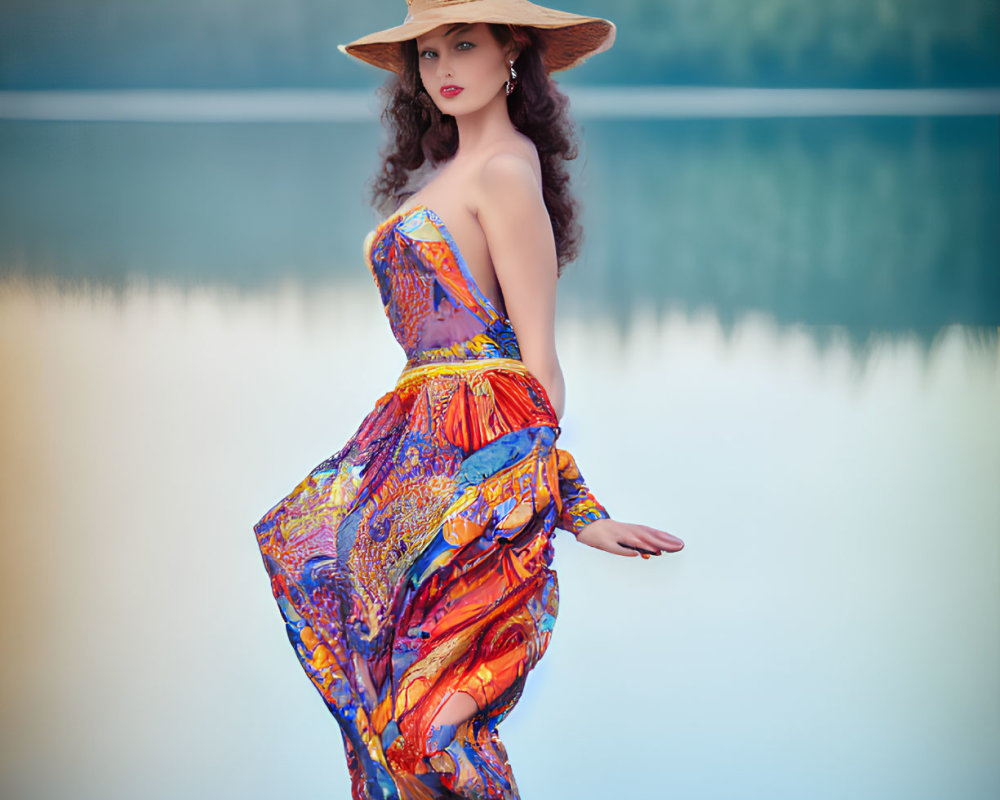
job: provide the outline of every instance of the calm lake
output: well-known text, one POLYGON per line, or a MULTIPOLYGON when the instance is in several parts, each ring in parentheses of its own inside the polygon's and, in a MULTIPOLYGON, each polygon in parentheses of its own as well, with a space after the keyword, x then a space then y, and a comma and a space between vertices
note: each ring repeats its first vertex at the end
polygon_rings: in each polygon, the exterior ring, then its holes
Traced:
MULTIPOLYGON (((524 800, 615 798, 986 800, 1000 795, 1000 152, 996 116, 580 121, 581 153, 573 168, 583 209, 585 249, 561 280, 558 340, 568 389, 562 441, 614 516, 668 529, 686 540, 683 553, 646 560, 618 558, 557 537, 561 608, 550 648, 501 730, 524 800)), ((0 125, 0 495, 5 514, 3 729, 0 794, 10 798, 118 799, 349 797, 340 733, 288 646, 250 526, 318 463, 339 449, 404 366, 361 254, 365 235, 378 221, 364 194, 382 135, 375 124, 169 124, 2 121, 0 125)))

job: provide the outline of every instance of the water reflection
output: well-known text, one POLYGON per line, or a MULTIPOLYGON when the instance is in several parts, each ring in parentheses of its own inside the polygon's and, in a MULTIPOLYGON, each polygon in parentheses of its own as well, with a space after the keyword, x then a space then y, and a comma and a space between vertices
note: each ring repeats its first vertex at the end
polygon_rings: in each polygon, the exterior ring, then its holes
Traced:
MULTIPOLYGON (((502 730, 523 796, 545 798, 678 797, 992 798, 998 794, 1000 569, 996 488, 1000 467, 1000 348, 960 327, 948 327, 929 348, 914 336, 881 335, 859 360, 843 330, 821 349, 808 329, 780 326, 764 314, 746 314, 727 333, 712 314, 638 313, 624 334, 609 318, 566 317, 557 330, 569 389, 563 441, 614 514, 670 528, 688 541, 681 558, 619 560, 560 536, 556 546, 562 605, 551 647, 502 730), (598 709, 589 703, 596 681, 607 686, 615 701, 598 709)), ((2 584, 5 639, 3 796, 75 799, 348 796, 340 734, 290 653, 252 537, 251 523, 314 465, 339 448, 403 364, 372 286, 249 290, 157 284, 88 292, 8 279, 0 284, 0 438, 0 489, 8 570, 2 584)))
MULTIPOLYGON (((568 270, 562 290, 563 313, 579 316, 609 315, 624 329, 642 306, 659 313, 713 311, 728 328, 745 312, 765 311, 783 325, 837 326, 862 343, 873 333, 915 334, 927 344, 946 325, 995 326, 1000 320, 1000 167, 995 118, 842 118, 615 122, 587 121, 583 126, 583 156, 576 165, 587 237, 583 257, 568 270)), ((377 221, 365 202, 365 185, 377 165, 374 146, 381 135, 375 125, 195 125, 59 124, 5 122, 0 131, 0 273, 94 281, 118 289, 133 275, 184 286, 213 285, 248 290, 293 280, 309 285, 368 285, 360 253, 364 235, 377 221)))
POLYGON ((985 144, 997 138, 996 120, 836 119, 766 120, 711 124, 699 122, 655 126, 591 123, 587 129, 589 157, 586 197, 593 223, 588 229, 589 245, 575 284, 579 309, 591 314, 606 306, 625 324, 639 302, 682 310, 713 309, 727 325, 749 309, 767 312, 783 324, 840 325, 862 340, 871 332, 915 333, 926 341, 947 324, 994 325, 1000 322, 1000 174, 997 147, 985 144))

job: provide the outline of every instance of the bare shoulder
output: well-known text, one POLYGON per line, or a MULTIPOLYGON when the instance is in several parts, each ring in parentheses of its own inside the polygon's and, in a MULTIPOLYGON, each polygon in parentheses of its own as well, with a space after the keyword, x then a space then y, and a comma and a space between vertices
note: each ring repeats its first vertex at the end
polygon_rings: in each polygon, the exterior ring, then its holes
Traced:
POLYGON ((537 151, 532 141, 521 133, 518 137, 506 140, 484 156, 476 173, 476 192, 480 209, 529 203, 542 197, 541 169, 537 151))

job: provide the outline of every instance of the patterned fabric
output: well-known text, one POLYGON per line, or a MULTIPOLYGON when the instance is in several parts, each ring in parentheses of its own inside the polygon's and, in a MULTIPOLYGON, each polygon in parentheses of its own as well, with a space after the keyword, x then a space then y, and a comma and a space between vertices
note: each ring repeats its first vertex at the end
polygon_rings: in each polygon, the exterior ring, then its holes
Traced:
POLYGON ((496 727, 519 700, 528 673, 546 651, 557 611, 558 591, 551 540, 558 526, 577 534, 586 523, 608 516, 586 486, 570 454, 554 447, 560 430, 544 389, 522 364, 512 326, 480 292, 443 222, 429 209, 421 205, 387 219, 366 238, 365 251, 393 331, 409 360, 394 389, 382 397, 343 449, 316 467, 253 527, 294 652, 341 728, 355 800, 411 800, 446 797, 515 800, 519 794, 496 727), (474 697, 480 711, 459 726, 431 727, 439 708, 457 690, 474 697))

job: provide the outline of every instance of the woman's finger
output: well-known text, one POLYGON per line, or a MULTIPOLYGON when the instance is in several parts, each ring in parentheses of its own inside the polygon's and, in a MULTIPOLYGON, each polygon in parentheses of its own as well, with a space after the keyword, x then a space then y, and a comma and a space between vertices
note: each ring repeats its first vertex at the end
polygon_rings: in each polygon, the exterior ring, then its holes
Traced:
POLYGON ((652 555, 658 555, 661 553, 657 550, 652 550, 635 545, 625 543, 619 541, 618 544, 621 548, 626 548, 634 552, 629 554, 632 555, 639 554, 645 559, 652 555))
POLYGON ((645 553, 651 555, 657 554, 659 548, 646 542, 642 542, 641 544, 633 544, 620 541, 618 543, 620 546, 629 548, 637 551, 641 553, 645 553))
POLYGON ((609 552, 611 552, 628 557, 634 557, 640 554, 637 549, 621 541, 614 541, 614 549, 609 549, 609 552))
POLYGON ((684 547, 684 542, 677 537, 669 534, 665 534, 655 538, 654 542, 656 547, 671 552, 676 552, 684 547))
POLYGON ((636 527, 641 529, 645 535, 640 537, 644 541, 646 545, 652 546, 658 549, 663 549, 674 552, 683 548, 684 544, 683 540, 665 531, 638 524, 636 527))

